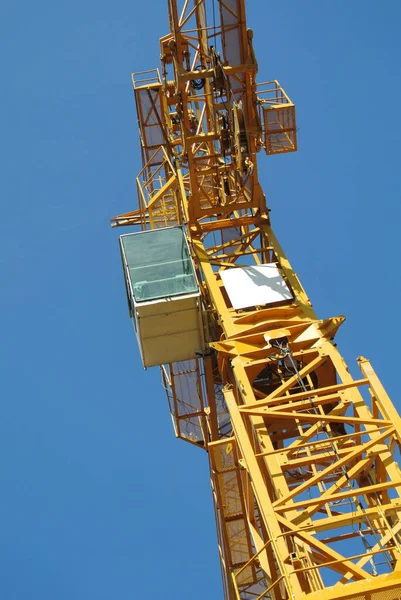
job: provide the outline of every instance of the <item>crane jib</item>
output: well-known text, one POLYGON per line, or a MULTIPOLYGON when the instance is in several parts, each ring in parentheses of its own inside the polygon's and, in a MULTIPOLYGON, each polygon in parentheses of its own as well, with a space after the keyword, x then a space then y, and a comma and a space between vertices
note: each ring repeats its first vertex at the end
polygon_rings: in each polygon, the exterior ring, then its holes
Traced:
POLYGON ((401 598, 401 472, 398 466, 401 430, 401 419, 367 358, 358 358, 361 376, 354 380, 333 340, 345 317, 339 316, 318 319, 303 287, 273 232, 265 196, 259 181, 258 154, 274 155, 297 151, 296 108, 278 80, 257 81, 258 66, 253 48, 253 33, 247 26, 244 0, 187 1, 169 0, 169 32, 160 39, 161 67, 132 75, 143 165, 137 177, 138 207, 112 218, 112 226, 134 226, 135 232, 120 236, 120 243, 129 311, 135 329, 144 366, 160 366, 176 436, 208 452, 225 600, 286 600, 302 598, 310 600, 395 600, 401 598))

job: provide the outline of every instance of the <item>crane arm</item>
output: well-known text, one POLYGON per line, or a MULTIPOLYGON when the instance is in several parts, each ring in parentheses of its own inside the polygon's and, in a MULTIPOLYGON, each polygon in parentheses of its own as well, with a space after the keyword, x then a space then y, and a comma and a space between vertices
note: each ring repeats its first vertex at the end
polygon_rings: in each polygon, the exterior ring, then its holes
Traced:
MULTIPOLYGON (((200 332, 198 349, 183 360, 167 360, 160 366, 177 437, 208 451, 225 600, 314 599, 394 600, 401 597, 400 553, 401 549, 401 473, 398 465, 401 429, 400 418, 368 360, 359 358, 361 376, 354 380, 333 340, 345 317, 337 316, 319 320, 303 287, 272 230, 266 199, 259 182, 257 154, 263 150, 268 156, 297 150, 295 106, 277 80, 257 83, 257 64, 252 45, 253 32, 247 28, 244 0, 185 1, 168 0, 169 33, 160 39, 161 68, 133 75, 143 163, 137 179, 138 209, 112 218, 113 226, 135 226, 145 232, 179 228, 183 231, 199 288, 200 332)), ((132 313, 148 316, 149 306, 136 298, 133 290, 132 313)), ((133 286, 129 258, 124 254, 128 295, 133 286)))

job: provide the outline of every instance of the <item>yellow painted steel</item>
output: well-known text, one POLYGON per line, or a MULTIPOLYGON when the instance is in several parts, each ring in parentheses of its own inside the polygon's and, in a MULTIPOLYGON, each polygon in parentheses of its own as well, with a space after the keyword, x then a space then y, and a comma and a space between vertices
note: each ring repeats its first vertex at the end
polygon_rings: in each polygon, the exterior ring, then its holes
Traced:
POLYGON ((207 13, 207 1, 168 0, 170 32, 160 40, 161 68, 132 76, 138 113, 143 165, 137 179, 138 209, 112 218, 113 226, 129 225, 148 229, 184 224, 203 297, 203 322, 207 349, 190 360, 161 367, 176 435, 208 451, 225 596, 226 600, 261 600, 314 599, 401 600, 401 472, 398 465, 401 436, 401 420, 368 360, 358 358, 362 376, 355 380, 332 340, 345 317, 317 319, 307 295, 273 233, 264 195, 258 180, 257 153, 277 154, 297 150, 295 106, 277 81, 256 84, 257 64, 252 45, 252 31, 246 27, 245 0, 214 0, 214 16, 207 13), (235 310, 221 275, 228 269, 275 264, 293 297, 289 300, 235 310))

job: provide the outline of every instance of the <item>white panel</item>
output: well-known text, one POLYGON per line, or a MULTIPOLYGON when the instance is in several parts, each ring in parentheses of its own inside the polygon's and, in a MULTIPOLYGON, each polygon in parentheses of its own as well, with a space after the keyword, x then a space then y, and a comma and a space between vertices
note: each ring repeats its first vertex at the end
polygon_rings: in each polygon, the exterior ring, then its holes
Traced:
POLYGON ((134 307, 135 311, 135 319, 134 323, 144 368, 196 358, 196 352, 204 351, 204 345, 200 304, 200 292, 196 294, 172 297, 167 300, 163 299, 155 301, 137 303, 134 307))
POLYGON ((235 310, 259 305, 273 304, 294 298, 275 264, 266 264, 264 265, 235 268, 220 271, 220 274, 231 302, 235 310))

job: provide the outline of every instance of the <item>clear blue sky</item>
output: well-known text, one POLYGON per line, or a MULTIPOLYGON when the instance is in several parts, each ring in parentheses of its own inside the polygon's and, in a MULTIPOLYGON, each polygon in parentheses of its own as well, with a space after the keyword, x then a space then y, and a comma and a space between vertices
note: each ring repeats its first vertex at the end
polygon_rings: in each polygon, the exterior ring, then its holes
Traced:
MULTIPOLYGON (((221 600, 222 594, 206 457, 202 451, 175 440, 157 368, 143 372, 128 315, 117 241, 118 232, 109 230, 108 217, 136 207, 135 177, 141 166, 130 72, 158 66, 158 38, 167 32, 167 1, 85 0, 24 2, 3 5, 0 48, 2 84, 1 101, 1 306, 0 557, 0 597, 5 600, 130 600, 144 598, 170 600, 221 600)), ((370 358, 400 409, 398 391, 400 323, 399 319, 401 79, 400 0, 323 0, 277 2, 249 0, 248 25, 253 28, 261 81, 278 78, 298 107, 299 153, 292 155, 260 159, 263 186, 268 195, 275 230, 322 318, 345 313, 348 318, 338 338, 344 355, 351 364, 360 353, 370 358)))

